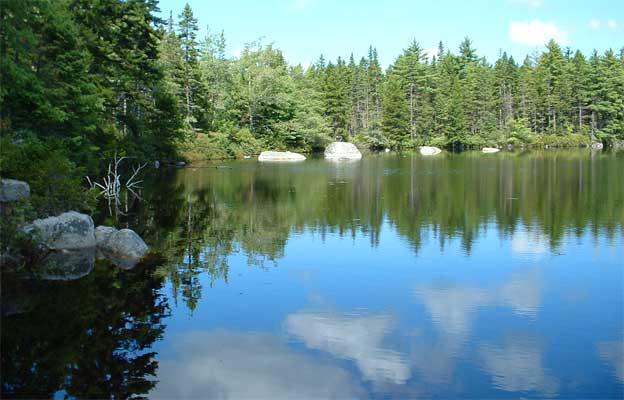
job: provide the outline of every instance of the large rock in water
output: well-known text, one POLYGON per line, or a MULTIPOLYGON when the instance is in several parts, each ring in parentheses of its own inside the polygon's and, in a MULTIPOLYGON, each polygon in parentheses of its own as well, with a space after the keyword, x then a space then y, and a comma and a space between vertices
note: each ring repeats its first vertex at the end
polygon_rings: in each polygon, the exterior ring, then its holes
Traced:
POLYGON ((98 239, 97 244, 98 248, 103 252, 106 257, 115 259, 137 261, 142 258, 149 249, 141 237, 132 230, 128 229, 117 230, 114 228, 102 226, 98 226, 96 233, 98 239))
POLYGON ((442 150, 436 147, 430 146, 423 146, 421 147, 420 148, 420 153, 423 155, 429 156, 430 155, 435 155, 440 154, 442 150))
POLYGON ((81 249, 95 246, 94 224, 92 218, 88 215, 83 214, 73 211, 69 211, 58 216, 42 219, 38 219, 21 229, 32 236, 42 244, 51 249, 60 250, 81 249))
POLYGON ((262 151, 258 158, 258 161, 263 162, 287 162, 302 161, 306 159, 306 157, 298 153, 289 152, 267 151, 262 151))
POLYGON ((362 154, 354 144, 346 142, 332 142, 325 150, 325 158, 331 160, 357 160, 362 158, 362 154))
POLYGON ((0 184, 0 202, 13 202, 21 200, 30 197, 30 189, 29 185, 25 182, 11 179, 1 179, 0 184))
POLYGON ((496 148, 484 147, 482 150, 483 153, 496 153, 500 151, 500 149, 496 148))

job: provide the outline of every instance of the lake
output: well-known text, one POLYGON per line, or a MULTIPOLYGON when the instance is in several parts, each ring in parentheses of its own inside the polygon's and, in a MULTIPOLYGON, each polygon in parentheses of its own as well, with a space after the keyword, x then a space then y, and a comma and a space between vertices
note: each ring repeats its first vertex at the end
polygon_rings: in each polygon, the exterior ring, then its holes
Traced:
POLYGON ((336 163, 313 157, 301 163, 261 164, 253 160, 223 162, 201 168, 151 170, 147 177, 141 200, 124 201, 112 215, 102 206, 98 222, 135 229, 155 251, 142 264, 128 270, 101 261, 80 276, 57 280, 2 276, 2 383, 4 396, 47 397, 252 398, 588 398, 619 398, 624 392, 624 152, 593 152, 588 149, 490 153, 471 152, 425 157, 418 154, 371 154, 356 162, 336 163))

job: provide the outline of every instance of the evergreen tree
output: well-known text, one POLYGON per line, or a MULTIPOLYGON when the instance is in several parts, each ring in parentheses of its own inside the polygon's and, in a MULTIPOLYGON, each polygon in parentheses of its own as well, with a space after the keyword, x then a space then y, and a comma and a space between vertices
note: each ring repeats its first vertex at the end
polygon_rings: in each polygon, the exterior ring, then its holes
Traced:
POLYGON ((584 134, 586 123, 587 106, 591 99, 590 94, 590 66, 583 54, 577 50, 572 60, 568 64, 568 76, 570 80, 571 91, 570 106, 570 110, 571 116, 570 121, 576 120, 575 127, 579 133, 584 134))
POLYGON ((405 99, 405 95, 403 87, 399 79, 395 77, 391 77, 385 83, 383 95, 383 104, 384 110, 382 128, 389 145, 393 148, 401 148, 405 146, 410 138, 409 106, 405 99))
POLYGON ((369 48, 367 64, 368 69, 367 72, 367 107, 366 129, 375 129, 380 125, 382 112, 380 90, 381 85, 383 81, 383 75, 381 67, 378 60, 377 50, 371 46, 369 48))
POLYGON ((419 44, 414 40, 401 56, 399 56, 393 66, 390 67, 391 71, 387 75, 395 74, 398 76, 401 85, 406 95, 406 100, 409 104, 410 137, 412 141, 416 138, 418 127, 418 121, 422 116, 421 111, 424 101, 424 94, 427 90, 426 84, 427 82, 427 67, 424 63, 424 58, 419 44))
POLYGON ((328 119, 333 130, 334 137, 338 139, 348 139, 348 131, 347 127, 349 120, 349 113, 350 107, 348 82, 346 78, 346 68, 342 60, 338 59, 337 65, 329 62, 324 71, 322 91, 325 111, 325 115, 328 119))
POLYGON ((197 22, 191 8, 187 2, 182 12, 179 16, 178 31, 178 36, 181 48, 183 63, 183 73, 184 103, 186 119, 186 123, 188 127, 195 127, 199 117, 201 101, 201 85, 198 66, 199 54, 198 43, 196 38, 198 29, 197 22))

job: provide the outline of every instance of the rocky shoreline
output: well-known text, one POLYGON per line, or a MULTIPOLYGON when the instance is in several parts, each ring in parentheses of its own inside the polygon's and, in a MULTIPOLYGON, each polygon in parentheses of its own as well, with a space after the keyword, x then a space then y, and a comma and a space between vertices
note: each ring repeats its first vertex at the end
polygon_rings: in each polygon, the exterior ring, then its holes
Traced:
MULTIPOLYGON (((106 259, 118 266, 125 269, 133 268, 148 252, 149 248, 138 234, 130 229, 118 229, 107 226, 95 226, 91 216, 74 211, 69 211, 58 215, 35 220, 20 227, 19 231, 29 237, 38 252, 47 253, 43 258, 37 272, 43 279, 62 280, 77 279, 88 274, 94 266, 96 259, 106 259)), ((0 203, 4 209, 10 208, 11 204, 26 200, 30 197, 30 186, 25 182, 2 178, 0 182, 0 203)), ((0 266, 20 264, 22 254, 7 254, 3 248, 3 253, 0 259, 0 266)))

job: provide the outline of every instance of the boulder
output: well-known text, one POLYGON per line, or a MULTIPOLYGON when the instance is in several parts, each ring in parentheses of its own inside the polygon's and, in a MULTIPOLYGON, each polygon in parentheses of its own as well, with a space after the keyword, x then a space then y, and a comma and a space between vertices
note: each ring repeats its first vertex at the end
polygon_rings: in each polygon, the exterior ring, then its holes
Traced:
POLYGON ((102 247, 112 234, 118 231, 116 228, 107 226, 98 226, 95 230, 95 241, 97 246, 102 247))
POLYGON ((603 149, 603 144, 600 142, 594 142, 591 144, 591 148, 594 149, 603 149))
POLYGON ((98 227, 99 231, 99 237, 101 240, 97 242, 99 248, 106 257, 114 260, 118 259, 125 260, 138 260, 142 258, 149 249, 141 237, 132 230, 128 229, 117 230, 109 227, 98 227))
POLYGON ((24 232, 31 235, 43 245, 54 250, 64 250, 88 248, 95 246, 94 222, 90 216, 73 211, 69 211, 58 216, 42 219, 38 219, 22 228, 24 232))
POLYGON ((30 189, 29 185, 25 182, 11 179, 1 179, 0 184, 0 202, 15 202, 30 197, 30 189))
POLYGON ((500 151, 500 149, 496 148, 484 147, 482 150, 483 153, 496 153, 500 151))
POLYGON ((420 153, 427 156, 440 154, 442 150, 436 147, 428 146, 424 146, 420 147, 420 153))
POLYGON ((326 159, 333 160, 357 160, 362 158, 362 154, 354 144, 346 142, 333 142, 326 148, 324 154, 326 159))
POLYGON ((258 161, 263 162, 291 162, 302 161, 306 159, 306 157, 300 154, 287 151, 288 152, 268 151, 262 151, 258 158, 258 161))

